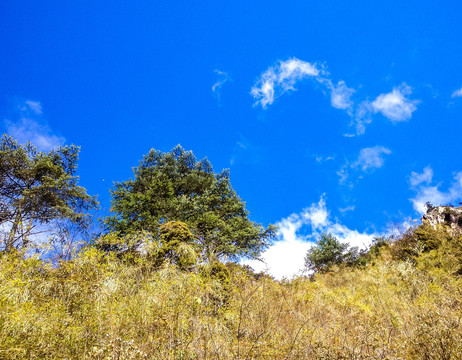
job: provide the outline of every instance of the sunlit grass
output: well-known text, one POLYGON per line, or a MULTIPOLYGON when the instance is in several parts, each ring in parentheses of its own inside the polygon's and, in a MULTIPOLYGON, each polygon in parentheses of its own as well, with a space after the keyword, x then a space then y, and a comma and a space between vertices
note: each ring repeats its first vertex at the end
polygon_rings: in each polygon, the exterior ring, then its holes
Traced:
POLYGON ((457 359, 462 358, 462 278, 453 272, 460 260, 453 242, 451 246, 443 241, 438 248, 411 259, 396 260, 389 249, 384 249, 377 259, 362 268, 335 267, 328 273, 316 275, 313 279, 303 278, 279 282, 267 276, 258 276, 237 265, 229 265, 230 282, 204 267, 188 273, 168 264, 156 269, 146 258, 121 259, 89 247, 74 259, 54 267, 35 258, 24 259, 18 253, 0 257, 0 359, 457 359))

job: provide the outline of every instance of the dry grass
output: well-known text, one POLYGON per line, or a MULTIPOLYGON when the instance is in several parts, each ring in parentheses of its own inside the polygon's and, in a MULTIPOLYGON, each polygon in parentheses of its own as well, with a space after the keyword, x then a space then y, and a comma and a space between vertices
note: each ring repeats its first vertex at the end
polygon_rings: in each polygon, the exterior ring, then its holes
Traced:
POLYGON ((124 261, 89 248, 74 259, 55 267, 34 258, 23 259, 18 254, 0 257, 0 359, 348 359, 462 359, 461 291, 462 280, 448 268, 440 266, 442 254, 423 255, 413 262, 392 260, 387 250, 375 262, 362 269, 335 269, 314 279, 300 278, 279 283, 266 276, 256 277, 237 266, 232 265, 230 283, 225 285, 205 272, 183 272, 171 266, 155 269, 144 259, 124 261))

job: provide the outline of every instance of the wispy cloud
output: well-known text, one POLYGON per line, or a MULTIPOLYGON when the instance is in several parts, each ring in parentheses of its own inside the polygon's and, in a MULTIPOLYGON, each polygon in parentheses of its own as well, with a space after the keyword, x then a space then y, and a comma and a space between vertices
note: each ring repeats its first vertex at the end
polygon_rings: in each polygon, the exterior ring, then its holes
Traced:
POLYGON ((352 206, 348 206, 344 208, 339 208, 339 210, 341 213, 350 212, 348 211, 353 211, 355 210, 355 206, 353 204, 352 206))
POLYGON ((353 168, 360 168, 364 172, 379 168, 381 168, 384 164, 384 155, 388 155, 391 154, 391 150, 382 146, 376 146, 374 147, 364 148, 360 150, 358 158, 352 165, 353 168))
POLYGON ((336 158, 336 155, 330 155, 326 156, 320 155, 313 155, 317 163, 324 163, 328 161, 333 160, 336 158))
POLYGON ((28 142, 29 141, 41 151, 49 151, 62 145, 65 143, 65 138, 59 135, 54 134, 42 117, 42 107, 40 102, 28 100, 20 104, 18 118, 14 120, 6 119, 4 121, 4 125, 7 133, 22 143, 28 142))
POLYGON ((408 120, 411 118, 412 114, 417 108, 418 100, 412 100, 407 97, 413 93, 411 87, 404 83, 401 86, 393 88, 391 92, 379 95, 371 104, 374 113, 380 113, 392 122, 399 122, 408 120))
POLYGON ((430 184, 433 178, 433 172, 432 167, 428 166, 424 168, 422 173, 412 172, 409 180, 412 188, 413 187, 414 188, 424 183, 427 185, 430 184))
POLYGON ((258 79, 252 88, 250 93, 256 101, 253 106, 261 105, 264 109, 273 104, 276 98, 291 90, 296 90, 295 85, 298 81, 309 78, 313 79, 323 91, 330 95, 330 102, 332 107, 345 111, 351 119, 350 125, 354 127, 356 132, 344 135, 349 137, 365 134, 366 125, 371 123, 374 115, 379 113, 394 123, 409 120, 419 104, 419 100, 412 100, 408 97, 412 94, 412 88, 404 83, 394 88, 388 93, 381 94, 372 101, 367 100, 355 102, 352 98, 356 90, 346 85, 345 81, 341 80, 336 83, 332 80, 324 65, 323 66, 293 58, 285 61, 279 61, 278 65, 268 68, 258 79))
POLYGON ((42 113, 42 106, 40 102, 38 101, 26 100, 21 106, 20 104, 20 108, 22 112, 31 112, 37 115, 41 115, 42 113))
POLYGON ((279 239, 266 251, 262 255, 263 262, 255 261, 245 261, 257 271, 267 270, 273 276, 279 279, 293 276, 302 272, 304 265, 304 259, 309 248, 314 245, 321 233, 330 233, 336 237, 339 241, 363 248, 367 247, 372 241, 374 234, 370 234, 353 230, 342 224, 336 219, 331 219, 330 213, 327 209, 325 199, 323 195, 319 201, 302 210, 301 212, 292 214, 288 217, 283 219, 276 224, 279 228, 279 239))
POLYGON ((461 88, 457 90, 452 93, 451 98, 455 98, 462 97, 462 88, 461 88))
MULTIPOLYGON (((346 181, 349 177, 349 170, 350 166, 348 162, 348 160, 336 173, 339 177, 339 183, 341 184, 345 184, 346 181)), ((352 188, 352 184, 348 184, 351 186, 352 188)))
POLYGON ((278 65, 268 68, 260 77, 252 88, 251 91, 251 95, 257 100, 254 106, 259 104, 264 108, 273 103, 275 99, 290 90, 294 91, 296 82, 306 78, 315 78, 324 73, 323 69, 319 67, 316 63, 312 63, 293 58, 286 61, 280 61, 278 65))
POLYGON ((255 164, 261 161, 262 157, 262 149, 258 146, 253 144, 247 139, 244 136, 240 135, 240 139, 236 141, 234 147, 232 155, 230 161, 230 165, 236 164, 236 162, 240 163, 255 164))
POLYGON ((361 172, 360 177, 367 173, 371 173, 375 170, 382 167, 385 161, 385 156, 391 154, 391 150, 385 147, 377 145, 378 146, 372 147, 364 148, 360 150, 358 157, 353 161, 346 160, 345 164, 341 167, 337 174, 340 178, 339 182, 344 183, 349 177, 352 172, 361 172))
POLYGON ((231 78, 226 71, 215 70, 214 71, 217 75, 217 81, 213 84, 212 89, 213 96, 216 97, 219 102, 221 98, 221 91, 222 87, 226 82, 231 81, 233 80, 231 78))
POLYGON ((416 196, 408 200, 412 202, 414 210, 421 214, 425 214, 426 208, 425 204, 429 202, 436 206, 454 203, 462 200, 462 171, 454 174, 452 182, 447 191, 442 191, 439 189, 442 183, 434 185, 431 184, 433 179, 433 172, 432 167, 428 166, 424 168, 422 173, 412 172, 409 178, 409 182, 412 190, 416 192, 416 196))
POLYGON ((412 100, 408 97, 412 94, 412 88, 403 82, 400 86, 393 88, 392 92, 380 94, 375 100, 371 102, 368 100, 363 101, 357 105, 354 115, 352 117, 352 124, 356 129, 356 134, 348 134, 345 136, 350 136, 361 135, 365 133, 366 125, 371 123, 373 119, 372 115, 380 113, 393 123, 396 123, 409 120, 412 116, 413 112, 417 110, 417 105, 421 102, 418 100, 412 100))
POLYGON ((351 117, 351 121, 350 126, 353 126, 355 129, 355 133, 344 134, 344 136, 349 137, 353 137, 359 135, 363 135, 366 130, 366 125, 370 124, 373 120, 372 115, 371 106, 370 102, 366 100, 362 102, 357 105, 353 115, 351 117))
POLYGON ((354 104, 351 98, 355 91, 354 89, 347 87, 344 81, 339 81, 337 85, 331 88, 331 103, 334 108, 341 109, 351 109, 354 104))
POLYGON ((328 77, 329 73, 326 71, 324 71, 323 76, 319 76, 316 78, 317 82, 323 86, 327 91, 330 95, 331 106, 337 109, 346 110, 349 115, 352 116, 352 111, 354 107, 354 103, 351 98, 356 91, 352 88, 349 88, 343 80, 341 80, 336 84, 328 77))

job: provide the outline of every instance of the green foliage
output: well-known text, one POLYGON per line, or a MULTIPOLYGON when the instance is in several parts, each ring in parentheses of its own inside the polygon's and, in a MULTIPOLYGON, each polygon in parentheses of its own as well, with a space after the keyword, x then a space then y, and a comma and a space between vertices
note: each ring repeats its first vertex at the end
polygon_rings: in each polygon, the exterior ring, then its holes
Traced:
POLYGON ((0 141, 0 223, 6 231, 4 242, 4 248, 8 253, 15 247, 19 249, 26 247, 37 226, 50 223, 57 220, 69 220, 84 227, 88 219, 87 211, 97 206, 97 201, 92 197, 88 195, 83 187, 78 186, 78 178, 75 174, 77 167, 79 147, 73 146, 64 146, 46 153, 40 152, 30 143, 20 144, 10 136, 4 135, 0 141))
POLYGON ((230 285, 230 271, 227 266, 222 263, 218 261, 214 261, 201 267, 201 271, 200 272, 201 276, 206 277, 204 278, 215 280, 222 284, 225 289, 228 289, 230 285))
POLYGON ((321 234, 316 246, 309 249, 305 258, 305 266, 307 270, 317 272, 325 272, 332 268, 332 266, 341 264, 354 265, 359 257, 358 249, 354 247, 349 247, 349 245, 340 243, 332 234, 321 234))
POLYGON ((207 159, 197 160, 191 151, 185 151, 180 145, 168 153, 152 150, 145 156, 138 167, 134 169, 134 179, 116 184, 111 192, 112 198, 112 216, 105 219, 106 229, 124 234, 143 230, 155 233, 159 231, 160 224, 170 221, 180 221, 186 223, 194 235, 196 245, 200 248, 200 252, 205 259, 222 258, 236 258, 240 256, 257 257, 275 235, 275 227, 270 225, 267 229, 249 220, 245 204, 231 187, 228 169, 219 174, 214 173, 211 165, 207 159))
POLYGON ((335 237, 330 234, 322 234, 316 246, 309 249, 305 258, 305 268, 309 271, 316 273, 329 271, 332 267, 341 265, 347 267, 363 267, 378 258, 384 248, 388 248, 390 239, 383 237, 375 237, 372 244, 369 249, 358 251, 358 247, 351 247, 347 244, 340 243, 335 237))
POLYGON ((218 261, 214 261, 210 263, 202 265, 199 271, 199 275, 207 285, 207 298, 212 307, 214 315, 216 314, 228 304, 230 293, 230 271, 224 264, 218 261))
POLYGON ((431 225, 425 223, 415 228, 411 228, 398 239, 394 241, 391 250, 394 259, 401 260, 411 260, 423 253, 438 249, 442 243, 450 240, 452 236, 444 227, 440 226, 435 230, 431 225))
POLYGON ((194 243, 194 236, 190 231, 186 223, 178 221, 170 221, 160 226, 160 230, 161 246, 158 252, 158 257, 162 260, 168 259, 172 263, 176 264, 182 269, 189 269, 197 263, 198 257, 195 248, 197 247, 194 243))
POLYGON ((101 235, 94 243, 96 248, 105 252, 115 252, 120 259, 131 260, 135 258, 142 258, 149 259, 154 267, 158 268, 166 261, 171 264, 176 264, 181 270, 191 270, 194 265, 199 261, 198 256, 194 242, 194 237, 185 223, 181 222, 172 221, 161 225, 158 233, 152 233, 145 231, 132 232, 124 234, 113 232, 101 235))
POLYGON ((347 263, 348 266, 352 266, 363 267, 370 263, 374 264, 376 261, 382 254, 385 249, 389 249, 390 242, 390 238, 383 236, 374 237, 370 246, 369 249, 360 251, 357 255, 358 256, 353 257, 352 261, 347 263))
POLYGON ((438 225, 435 230, 430 224, 425 223, 415 228, 410 229, 390 245, 390 254, 395 261, 408 261, 415 264, 418 267, 433 272, 437 269, 454 275, 462 275, 462 236, 452 231, 444 226, 438 225))
POLYGON ((383 249, 389 247, 390 242, 390 238, 388 238, 384 236, 380 236, 378 237, 374 237, 373 242, 372 240, 372 245, 369 249, 367 253, 368 258, 372 260, 378 257, 383 249))

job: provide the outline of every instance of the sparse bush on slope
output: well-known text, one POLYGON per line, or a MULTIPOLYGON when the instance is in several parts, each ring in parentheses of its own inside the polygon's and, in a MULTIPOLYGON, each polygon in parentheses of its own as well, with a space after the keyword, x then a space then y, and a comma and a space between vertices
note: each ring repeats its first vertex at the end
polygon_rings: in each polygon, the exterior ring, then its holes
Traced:
POLYGON ((390 243, 390 239, 383 237, 375 237, 372 244, 369 249, 360 251, 357 247, 352 247, 347 244, 341 242, 331 234, 321 234, 316 245, 310 248, 307 253, 305 259, 305 269, 311 274, 324 273, 330 270, 335 266, 350 267, 359 267, 364 266, 375 259, 379 255, 382 248, 388 247, 390 243))

